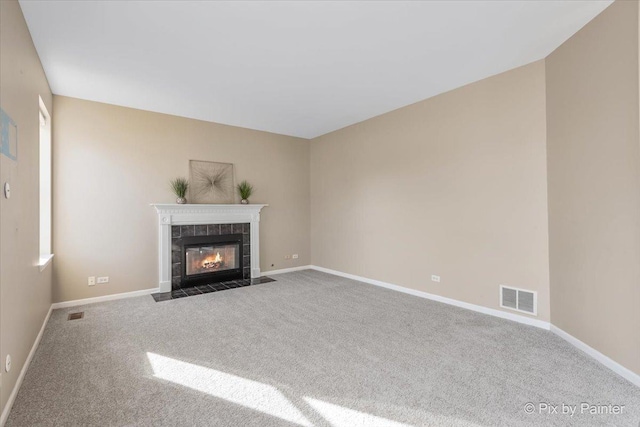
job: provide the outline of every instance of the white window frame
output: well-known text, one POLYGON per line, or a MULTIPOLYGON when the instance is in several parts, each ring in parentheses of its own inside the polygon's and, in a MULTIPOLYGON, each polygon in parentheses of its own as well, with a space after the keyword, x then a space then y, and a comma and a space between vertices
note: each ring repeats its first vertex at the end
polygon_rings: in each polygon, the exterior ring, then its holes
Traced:
POLYGON ((39 255, 39 263, 40 271, 43 271, 52 260, 53 256, 52 249, 52 161, 51 126, 51 118, 41 97, 39 97, 39 255))

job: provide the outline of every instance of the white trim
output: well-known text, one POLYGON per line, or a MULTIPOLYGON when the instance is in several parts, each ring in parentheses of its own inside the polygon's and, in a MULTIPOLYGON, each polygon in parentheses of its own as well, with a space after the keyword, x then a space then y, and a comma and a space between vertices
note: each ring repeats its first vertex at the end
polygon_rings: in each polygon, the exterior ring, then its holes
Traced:
POLYGON ((38 264, 40 272, 42 272, 51 262, 54 256, 54 254, 50 254, 48 255, 42 255, 39 259, 38 264))
POLYGON ((313 269, 313 266, 309 265, 304 265, 306 266, 302 266, 287 268, 261 272, 261 276, 277 275, 280 274, 293 272, 305 270, 313 269))
POLYGON ((158 281, 161 292, 167 292, 171 291, 172 270, 171 255, 172 236, 171 225, 227 224, 238 223, 250 223, 250 229, 251 251, 250 255, 251 269, 251 278, 261 277, 260 266, 260 257, 259 226, 261 209, 269 205, 263 204, 250 204, 246 205, 238 204, 151 204, 157 211, 159 223, 159 277, 158 281))
POLYGON ((640 388, 640 375, 637 374, 621 365, 568 333, 554 325, 551 325, 550 331, 593 358, 608 368, 640 388))
POLYGON ((141 296, 148 295, 155 293, 160 292, 160 288, 153 288, 149 289, 129 292, 116 294, 113 294, 97 297, 75 300, 53 303, 52 306, 53 309, 65 308, 89 304, 122 299, 141 296))
POLYGON ((634 372, 616 362, 583 342, 554 325, 544 321, 472 304, 392 284, 334 270, 322 267, 311 265, 311 269, 390 289, 416 296, 444 303, 482 313, 533 326, 550 331, 574 346, 608 368, 640 388, 640 376, 634 372))
POLYGON ((38 197, 39 203, 39 250, 40 256, 48 256, 52 251, 52 138, 51 134, 52 130, 51 125, 50 115, 44 102, 39 95, 39 105, 41 121, 43 117, 45 122, 41 124, 39 131, 39 152, 38 156, 39 184, 39 193, 38 197))
MULTIPOLYGON (((308 265, 264 272, 263 276, 269 274, 273 275, 310 269, 394 290, 416 296, 437 301, 486 314, 549 330, 635 385, 640 387, 640 376, 554 325, 539 320, 511 314, 488 308, 471 304, 448 298, 387 283, 313 265, 308 265)), ((159 291, 158 288, 150 289, 77 300, 55 303, 51 305, 40 330, 29 353, 0 417, 0 426, 4 426, 6 422, 26 373, 40 342, 53 309, 64 308, 100 302, 140 296, 151 294, 159 291)))
POLYGON ((549 322, 544 321, 528 317, 486 307, 468 303, 453 299, 388 283, 338 271, 322 267, 312 265, 311 269, 362 282, 394 290, 416 296, 463 308, 485 314, 544 329, 549 331, 550 327, 549 322))
POLYGON ((51 306, 48 311, 41 328, 25 361, 12 391, 0 416, 0 426, 4 426, 6 422, 13 405, 26 373, 39 344, 46 326, 53 310, 53 306, 51 306))
POLYGON ((6 422, 26 373, 39 344, 43 335, 45 328, 54 309, 66 308, 94 303, 147 295, 154 293, 159 292, 159 288, 143 290, 97 297, 54 303, 51 305, 40 330, 29 353, 7 402, 0 416, 0 427, 4 426, 6 422))

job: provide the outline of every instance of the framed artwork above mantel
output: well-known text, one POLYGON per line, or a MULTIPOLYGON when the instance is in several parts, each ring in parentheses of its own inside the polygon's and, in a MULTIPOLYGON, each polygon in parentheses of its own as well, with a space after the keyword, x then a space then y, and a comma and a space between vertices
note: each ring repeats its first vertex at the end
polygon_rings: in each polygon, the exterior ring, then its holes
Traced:
POLYGON ((189 160, 189 171, 190 175, 189 184, 189 202, 196 204, 230 204, 234 203, 235 190, 234 183, 234 175, 233 164, 207 161, 193 160, 189 160))

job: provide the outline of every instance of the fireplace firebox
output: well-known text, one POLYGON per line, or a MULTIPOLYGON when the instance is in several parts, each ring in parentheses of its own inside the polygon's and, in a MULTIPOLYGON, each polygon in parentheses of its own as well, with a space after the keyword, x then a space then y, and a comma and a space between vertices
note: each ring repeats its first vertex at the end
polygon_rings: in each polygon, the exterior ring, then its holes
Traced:
POLYGON ((217 236, 189 236, 176 240, 181 249, 181 281, 181 287, 187 287, 200 284, 206 284, 243 278, 243 234, 229 234, 217 236))

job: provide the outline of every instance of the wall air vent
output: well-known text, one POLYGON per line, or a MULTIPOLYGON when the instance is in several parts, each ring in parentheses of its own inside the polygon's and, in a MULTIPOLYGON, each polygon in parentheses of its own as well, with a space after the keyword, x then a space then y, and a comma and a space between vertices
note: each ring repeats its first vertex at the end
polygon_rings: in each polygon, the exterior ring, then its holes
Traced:
POLYGON ((534 315, 537 315, 537 292, 533 291, 510 287, 500 285, 500 305, 501 307, 534 315))

